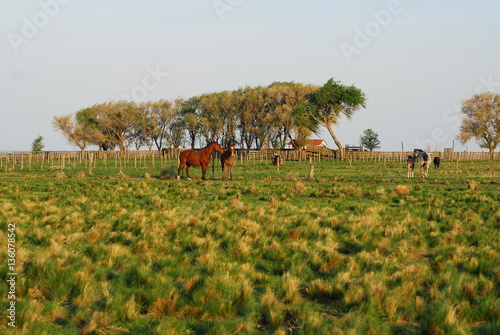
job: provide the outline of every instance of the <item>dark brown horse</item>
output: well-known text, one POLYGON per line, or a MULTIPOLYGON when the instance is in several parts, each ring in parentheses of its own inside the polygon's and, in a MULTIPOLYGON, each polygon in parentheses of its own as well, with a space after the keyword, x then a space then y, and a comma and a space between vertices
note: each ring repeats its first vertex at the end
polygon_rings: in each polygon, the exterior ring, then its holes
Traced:
POLYGON ((227 166, 228 174, 229 178, 227 179, 232 180, 232 169, 234 165, 235 161, 235 145, 231 144, 228 149, 224 151, 221 155, 222 178, 222 180, 224 180, 226 171, 225 170, 227 166))
POLYGON ((188 150, 182 151, 179 155, 179 165, 177 179, 180 179, 180 174, 185 165, 186 167, 186 174, 189 180, 191 180, 189 173, 191 166, 202 166, 202 180, 206 180, 205 175, 213 153, 215 150, 221 153, 225 151, 221 147, 217 142, 212 142, 204 148, 199 150, 188 150))

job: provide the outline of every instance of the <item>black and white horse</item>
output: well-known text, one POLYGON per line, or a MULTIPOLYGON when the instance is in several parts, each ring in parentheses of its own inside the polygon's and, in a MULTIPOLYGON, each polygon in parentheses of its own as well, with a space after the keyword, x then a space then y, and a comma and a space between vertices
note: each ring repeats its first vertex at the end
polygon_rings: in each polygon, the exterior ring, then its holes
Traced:
POLYGON ((420 149, 414 149, 414 153, 415 159, 419 164, 422 176, 422 178, 426 178, 428 174, 429 167, 432 160, 430 154, 427 153, 420 149))
POLYGON ((415 156, 411 155, 408 155, 407 160, 407 177, 410 178, 414 177, 414 172, 415 156))

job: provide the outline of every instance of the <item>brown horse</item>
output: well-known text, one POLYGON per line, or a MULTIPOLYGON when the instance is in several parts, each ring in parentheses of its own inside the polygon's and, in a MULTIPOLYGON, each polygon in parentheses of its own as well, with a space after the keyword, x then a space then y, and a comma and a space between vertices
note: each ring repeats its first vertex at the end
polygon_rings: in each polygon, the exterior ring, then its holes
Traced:
POLYGON ((222 180, 224 180, 226 171, 225 170, 227 166, 228 174, 229 178, 227 179, 232 180, 232 169, 234 165, 235 161, 235 145, 231 144, 228 149, 224 151, 221 155, 222 176, 222 180))
POLYGON ((177 179, 179 180, 182 169, 186 166, 186 174, 189 180, 191 180, 189 173, 191 166, 202 166, 202 180, 206 179, 205 177, 206 171, 210 162, 213 152, 216 151, 220 153, 225 152, 217 142, 212 142, 204 148, 199 150, 188 150, 182 151, 179 155, 179 165, 177 179))

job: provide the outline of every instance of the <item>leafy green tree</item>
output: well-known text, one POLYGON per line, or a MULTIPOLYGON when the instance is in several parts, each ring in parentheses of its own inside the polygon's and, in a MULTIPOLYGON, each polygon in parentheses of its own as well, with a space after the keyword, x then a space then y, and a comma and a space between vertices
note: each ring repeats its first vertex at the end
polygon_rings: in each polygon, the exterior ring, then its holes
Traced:
POLYGON ((359 108, 365 108, 365 94, 358 88, 354 86, 345 86, 336 81, 332 78, 315 92, 309 95, 309 115, 327 129, 335 143, 340 151, 340 156, 343 157, 343 147, 333 130, 333 125, 337 124, 341 115, 345 115, 349 120, 359 108))
POLYGON ((42 151, 45 146, 43 143, 43 139, 44 139, 40 134, 32 143, 32 147, 31 151, 42 151))
POLYGON ((476 94, 462 103, 462 108, 463 118, 460 132, 457 137, 460 142, 464 144, 474 137, 481 147, 489 149, 490 159, 493 159, 493 152, 500 143, 500 94, 496 94, 491 92, 476 94))
POLYGON ((143 102, 137 106, 138 112, 134 125, 136 141, 138 136, 140 142, 141 142, 147 146, 149 150, 152 150, 153 143, 155 144, 158 150, 161 150, 164 142, 168 142, 169 134, 168 129, 174 121, 177 116, 177 113, 172 102, 164 99, 154 102, 143 102))
POLYGON ((238 126, 240 138, 240 142, 242 146, 246 146, 249 150, 255 142, 257 147, 258 129, 259 129, 258 120, 263 113, 264 99, 263 88, 259 86, 254 88, 246 86, 248 87, 241 88, 234 92, 237 98, 239 124, 238 126))
MULTIPOLYGON (((86 137, 85 140, 90 144, 94 144, 99 146, 99 150, 110 150, 114 148, 114 145, 106 129, 103 128, 100 122, 101 116, 98 109, 98 104, 77 111, 75 115, 76 123, 83 131, 82 136, 84 133, 86 137)), ((78 141, 85 141, 80 136, 78 141)))
POLYGON ((365 147, 369 149, 371 151, 373 151, 373 149, 380 148, 380 141, 378 138, 378 134, 371 129, 367 129, 363 131, 363 135, 361 136, 360 137, 360 144, 365 147))

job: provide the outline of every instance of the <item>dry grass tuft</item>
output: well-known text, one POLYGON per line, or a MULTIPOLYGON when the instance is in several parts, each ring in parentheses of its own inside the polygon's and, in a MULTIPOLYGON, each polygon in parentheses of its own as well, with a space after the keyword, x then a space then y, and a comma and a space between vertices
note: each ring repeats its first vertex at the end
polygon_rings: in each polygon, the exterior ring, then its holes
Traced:
POLYGON ((282 310, 283 306, 279 300, 269 287, 267 287, 266 291, 262 297, 260 304, 260 311, 265 322, 271 326, 277 326, 281 325, 284 321, 284 315, 282 310))
POLYGON ((251 189, 250 187, 250 191, 252 194, 256 194, 260 193, 260 188, 255 185, 252 185, 251 189))
POLYGON ((468 189, 472 191, 477 191, 478 189, 478 185, 479 185, 478 183, 474 181, 470 181, 469 183, 468 181, 468 189))
POLYGON ((289 236, 291 240, 298 240, 300 239, 300 235, 302 231, 302 228, 300 227, 298 227, 290 231, 289 236))
POLYGON ((287 303, 297 303, 303 300, 300 293, 300 289, 301 281, 299 278, 295 277, 289 273, 285 273, 282 278, 283 282, 282 288, 284 301, 287 303))
POLYGON ((177 308, 177 303, 178 297, 176 293, 172 291, 164 298, 160 298, 155 301, 150 307, 148 311, 148 315, 159 317, 163 316, 174 315, 177 308))
POLYGON ((277 208, 279 204, 278 200, 273 196, 272 195, 269 199, 268 203, 271 208, 277 208))
POLYGON ((155 207, 160 207, 162 205, 163 201, 163 200, 160 196, 156 195, 153 195, 149 200, 151 204, 155 207))
POLYGON ((75 178, 79 178, 79 179, 87 177, 85 176, 87 175, 83 172, 82 171, 78 172, 75 176, 75 178))
POLYGON ((93 315, 91 320, 90 323, 81 330, 80 334, 84 335, 93 333, 97 330, 99 330, 99 333, 107 333, 108 328, 112 325, 112 320, 106 313, 102 312, 98 312, 96 311, 93 315))
POLYGON ((300 196, 306 191, 306 187, 301 182, 297 182, 294 187, 293 191, 295 195, 300 196))
POLYGON ((404 185, 398 185, 395 189, 394 193, 399 196, 403 196, 407 195, 410 191, 410 188, 408 186, 404 185))
POLYGON ((120 216, 125 214, 129 212, 126 209, 122 208, 120 208, 120 209, 116 211, 116 216, 120 216))
POLYGON ((297 173, 292 171, 292 172, 287 173, 285 177, 284 178, 285 181, 298 181, 299 179, 298 175, 297 174, 297 173))
POLYGON ((120 179, 125 179, 129 177, 122 172, 124 171, 119 171, 118 175, 116 176, 120 179))
POLYGON ((67 174, 66 176, 65 172, 60 172, 56 174, 55 177, 56 178, 60 179, 67 178, 67 174))
POLYGON ((28 289, 28 296, 33 299, 41 298, 43 301, 45 298, 45 297, 43 293, 38 287, 39 286, 36 286, 33 288, 28 289))
POLYGON ((182 283, 182 289, 185 293, 189 294, 190 293, 197 287, 200 282, 200 277, 197 275, 195 275, 195 276, 188 280, 182 283))

